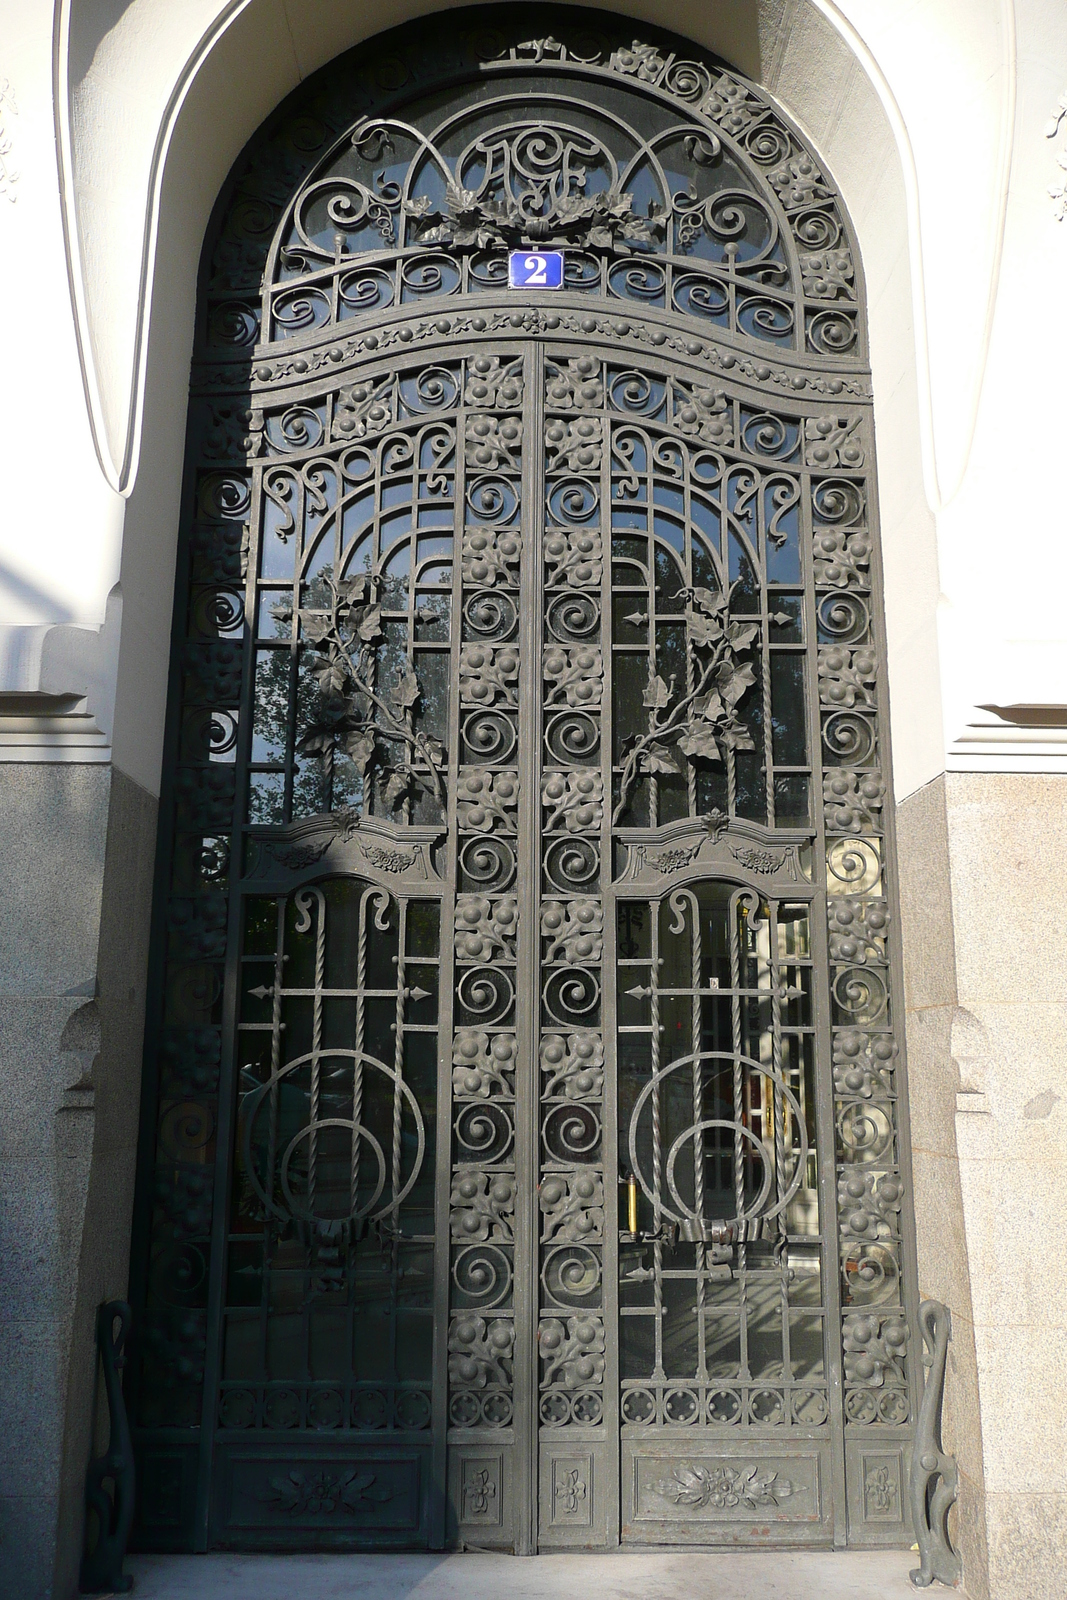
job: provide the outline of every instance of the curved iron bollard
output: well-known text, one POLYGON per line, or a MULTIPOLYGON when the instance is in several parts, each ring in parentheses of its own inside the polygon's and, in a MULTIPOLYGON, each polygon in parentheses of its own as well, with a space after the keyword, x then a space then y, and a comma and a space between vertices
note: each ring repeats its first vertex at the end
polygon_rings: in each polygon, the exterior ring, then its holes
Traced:
POLYGON ((95 1518, 97 1533, 92 1550, 86 1548, 81 1561, 79 1587, 82 1594, 124 1593, 132 1589, 133 1579, 123 1574, 123 1563, 133 1518, 135 1474, 132 1440, 121 1385, 120 1370, 124 1362, 123 1352, 132 1319, 130 1306, 121 1300, 100 1305, 97 1314, 97 1344, 101 1360, 109 1412, 109 1436, 106 1451, 89 1462, 86 1483, 86 1542, 88 1546, 91 1518, 95 1518), (114 1324, 120 1322, 117 1336, 114 1324))
POLYGON ((948 1513, 958 1497, 958 1468, 955 1458, 944 1451, 941 1436, 941 1417, 948 1344, 951 1338, 951 1311, 940 1302, 929 1300, 921 1303, 918 1316, 928 1355, 923 1358, 929 1368, 917 1420, 910 1475, 910 1495, 913 1523, 922 1565, 909 1574, 915 1587, 927 1587, 935 1580, 948 1586, 957 1586, 962 1576, 962 1561, 949 1540, 947 1525, 948 1513))

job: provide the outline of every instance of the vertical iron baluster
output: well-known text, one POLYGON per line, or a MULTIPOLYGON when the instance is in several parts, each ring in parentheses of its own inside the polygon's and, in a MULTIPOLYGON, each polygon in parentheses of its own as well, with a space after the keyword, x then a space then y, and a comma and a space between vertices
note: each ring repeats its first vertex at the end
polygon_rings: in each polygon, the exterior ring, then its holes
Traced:
POLYGON ((690 1047, 693 1053, 693 1118, 696 1131, 694 1137, 694 1210, 701 1227, 695 1247, 695 1277, 698 1348, 696 1377, 699 1382, 705 1382, 708 1376, 706 1358, 706 1242, 703 1237, 705 1218, 705 1166, 703 1117, 705 1060, 702 1047, 701 1013, 702 939, 700 904, 695 893, 689 892, 684 897, 692 921, 690 981, 692 993, 690 1047))
MULTIPOLYGON (((315 933, 316 937, 309 1119, 310 1126, 308 1159, 307 1208, 309 1216, 314 1219, 317 1177, 318 1126, 319 1120, 323 1000, 325 969, 326 912, 324 895, 320 889, 305 889, 298 892, 294 904, 303 916, 308 900, 313 900, 317 910, 315 933)), ((304 931, 298 923, 297 932, 304 931)))
MULTIPOLYGON (((781 1207, 787 1187, 786 1163, 787 1159, 786 1139, 788 1110, 785 1096, 781 1022, 782 990, 781 957, 777 903, 769 900, 767 921, 769 948, 769 970, 772 1036, 772 1064, 775 1104, 775 1144, 776 1202, 781 1207)), ((783 1398, 786 1423, 791 1420, 791 1368, 789 1362, 788 1261, 788 1221, 784 1206, 778 1213, 775 1224, 779 1246, 775 1258, 778 1269, 778 1292, 781 1323, 783 1398)))
MULTIPOLYGON (((750 892, 738 891, 731 896, 728 917, 731 959, 733 1053, 732 1085, 735 1127, 734 1140, 734 1170, 735 1206, 739 1218, 745 1211, 745 1167, 747 1158, 740 1128, 751 1125, 746 1120, 746 1109, 751 1110, 753 1086, 743 1060, 748 1039, 748 1019, 738 989, 750 989, 748 951, 750 892)), ((743 1381, 749 1378, 748 1341, 747 1226, 741 1226, 737 1253, 737 1279, 739 1286, 739 1376, 743 1381)))
MULTIPOLYGON (((399 1376, 397 1343, 398 1321, 399 1279, 400 1206, 402 1139, 402 1092, 404 1057, 404 1018, 406 998, 405 953, 407 903, 404 898, 394 900, 398 917, 398 942, 394 1031, 394 1072, 391 1136, 391 1164, 390 1177, 392 1204, 386 1215, 388 1219, 390 1263, 390 1341, 391 1375, 395 1382, 399 1376)), ((394 1387, 391 1425, 397 1425, 396 1407, 402 1391, 394 1387)))
POLYGON ((352 1090, 352 1111, 353 1133, 351 1151, 350 1184, 351 1210, 354 1217, 358 1214, 358 1194, 360 1170, 360 1132, 362 1117, 363 1075, 363 1055, 365 1048, 365 996, 367 981, 368 903, 373 891, 367 888, 360 897, 358 921, 356 1018, 352 1090))
MULTIPOLYGON (((284 978, 286 901, 283 897, 278 899, 274 975, 273 979, 270 1072, 267 1154, 264 1172, 264 1186, 269 1199, 274 1197, 279 1092, 278 1075, 281 1063, 282 1031, 281 1013, 284 978)), ((265 1265, 263 1314, 260 1333, 261 1367, 264 1378, 268 1376, 267 1346, 268 1340, 268 1315, 270 1300, 270 1264, 272 1260, 272 1240, 277 1237, 277 1223, 269 1204, 264 1211, 263 1247, 265 1265)))
POLYGON ((650 1051, 652 1144, 651 1165, 653 1192, 653 1230, 655 1355, 653 1381, 664 1382, 667 1376, 663 1365, 663 1247, 661 1238, 662 1218, 662 1121, 660 1067, 661 1052, 659 991, 660 945, 659 923, 662 907, 653 904, 650 908, 650 924, 651 956, 649 981, 650 991, 650 1051))
MULTIPOLYGON (((745 1101, 745 1082, 742 1061, 742 1011, 740 989, 744 979, 744 966, 745 908, 739 893, 731 897, 728 930, 730 958, 732 1054, 732 1089, 733 1119, 738 1130, 744 1123, 745 1101)), ((733 1170, 735 1207, 738 1217, 745 1211, 745 1182, 744 1175, 745 1153, 741 1132, 735 1131, 733 1137, 734 1147, 733 1170)))
POLYGON ((755 522, 753 543, 756 551, 759 588, 761 687, 763 718, 766 823, 769 829, 775 827, 773 723, 771 668, 771 654, 769 636, 770 601, 767 576, 768 536, 766 510, 767 485, 762 482, 754 504, 755 522))

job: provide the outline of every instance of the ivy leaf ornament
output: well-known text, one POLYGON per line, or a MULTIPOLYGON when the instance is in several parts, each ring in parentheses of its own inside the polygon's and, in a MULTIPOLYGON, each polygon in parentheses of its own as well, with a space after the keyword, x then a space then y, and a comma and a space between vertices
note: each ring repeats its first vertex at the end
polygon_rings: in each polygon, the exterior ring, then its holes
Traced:
POLYGON ((366 608, 363 612, 358 624, 358 633, 361 640, 366 643, 371 643, 381 638, 383 632, 381 624, 382 609, 378 604, 366 608))
POLYGON ((374 732, 353 730, 347 733, 342 741, 345 752, 353 762, 363 777, 375 754, 376 744, 374 732))
POLYGON ((707 694, 696 699, 692 703, 693 716, 709 723, 718 723, 726 714, 726 708, 718 691, 713 690, 707 694))
POLYGON ((339 601, 349 608, 369 602, 372 597, 372 581, 367 574, 360 574, 342 581, 337 587, 339 601))
POLYGON ((332 750, 334 743, 334 731, 318 726, 305 732, 297 742, 297 753, 301 755, 312 755, 325 754, 327 750, 332 750))
POLYGON ((341 694, 347 686, 349 677, 347 665, 340 656, 330 655, 321 658, 313 664, 312 669, 318 682, 320 692, 328 696, 341 694))
POLYGON ((417 678, 409 669, 398 684, 391 697, 395 705, 405 711, 414 705, 418 700, 421 692, 417 678))
POLYGON ((719 739, 725 745, 732 750, 751 751, 756 748, 754 742, 745 726, 737 718, 733 718, 726 726, 718 730, 719 739))
POLYGON ((721 759, 719 746, 709 723, 691 722, 687 726, 678 741, 679 748, 689 757, 700 757, 707 760, 717 761, 721 759))
POLYGON ((707 616, 690 608, 686 613, 687 630, 690 642, 696 648, 708 648, 714 646, 722 639, 723 629, 717 618, 707 616))
POLYGON ((643 770, 650 773, 677 775, 680 771, 678 764, 671 752, 664 746, 660 744, 653 744, 642 756, 641 763, 643 770))
POLYGON ((743 697, 748 688, 756 682, 753 669, 748 663, 736 664, 724 660, 715 674, 720 694, 724 703, 732 711, 743 697))
POLYGON ((328 615, 321 613, 305 611, 300 611, 302 633, 305 640, 313 644, 321 644, 330 633, 332 624, 328 615))
POLYGON ((748 647, 759 633, 759 623, 744 623, 736 621, 730 621, 727 631, 727 636, 733 650, 739 651, 748 647))
POLYGON ((670 698, 670 690, 662 678, 657 675, 650 675, 647 686, 643 692, 642 701, 643 706, 655 710, 663 709, 668 705, 670 698))
POLYGON ((406 766, 399 766, 392 770, 388 779, 384 793, 384 802, 386 806, 395 808, 398 803, 407 796, 411 785, 412 773, 410 768, 406 766))
POLYGON ((702 587, 695 587, 690 591, 693 602, 700 611, 709 616, 719 615, 724 608, 726 597, 702 587))

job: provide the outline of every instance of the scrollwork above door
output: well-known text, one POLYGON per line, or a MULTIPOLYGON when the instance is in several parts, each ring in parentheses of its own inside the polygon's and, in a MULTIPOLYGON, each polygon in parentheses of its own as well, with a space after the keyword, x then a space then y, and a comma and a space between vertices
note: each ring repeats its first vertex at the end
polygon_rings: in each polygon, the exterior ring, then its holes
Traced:
POLYGON ((524 38, 533 17, 517 12, 507 28, 426 23, 400 40, 388 75, 356 53, 319 75, 319 92, 250 149, 248 163, 236 176, 211 265, 206 343, 221 353, 286 341, 313 342, 320 330, 376 317, 392 308, 423 306, 506 288, 506 249, 530 245, 566 249, 564 293, 681 313, 717 332, 834 361, 863 359, 854 244, 835 189, 802 139, 757 87, 712 58, 702 59, 666 38, 631 37, 634 25, 572 12, 552 15, 553 34, 524 38), (446 110, 437 90, 451 88, 446 110))

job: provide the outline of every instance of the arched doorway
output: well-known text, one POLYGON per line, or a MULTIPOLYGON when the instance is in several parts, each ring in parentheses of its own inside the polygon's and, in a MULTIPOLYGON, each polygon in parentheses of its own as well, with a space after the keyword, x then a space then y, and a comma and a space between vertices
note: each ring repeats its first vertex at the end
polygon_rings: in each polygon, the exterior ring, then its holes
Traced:
POLYGON ((918 1378, 908 1344, 915 1293, 890 981, 895 938, 869 380, 856 249, 831 183, 780 112, 738 75, 673 40, 604 16, 538 8, 459 13, 390 36, 326 69, 255 140, 223 196, 205 255, 177 604, 157 1008, 149 1043, 136 1279, 141 1332, 132 1395, 140 1455, 140 1543, 159 1548, 541 1547, 902 1542, 904 1464, 918 1378), (561 288, 540 261, 562 252, 561 288))

